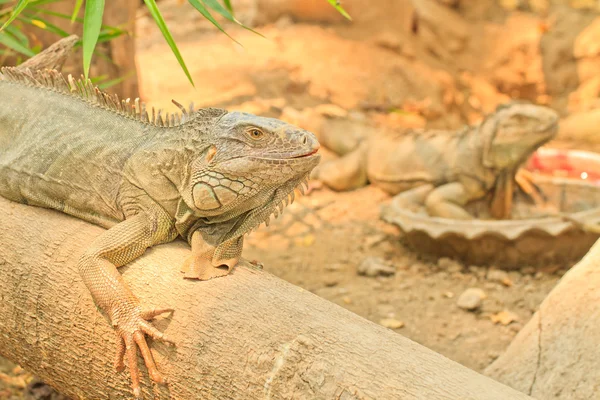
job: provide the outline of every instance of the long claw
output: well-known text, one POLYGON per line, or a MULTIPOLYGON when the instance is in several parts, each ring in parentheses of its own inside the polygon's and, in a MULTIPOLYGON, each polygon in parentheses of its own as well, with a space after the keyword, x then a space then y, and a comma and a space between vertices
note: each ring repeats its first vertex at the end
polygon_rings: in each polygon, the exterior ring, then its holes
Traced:
POLYGON ((546 204, 545 195, 541 189, 536 185, 534 177, 532 173, 522 168, 521 167, 515 176, 515 180, 517 184, 521 189, 524 192, 533 200, 536 206, 542 207, 546 204))
POLYGON ((140 383, 140 375, 139 368, 137 364, 137 357, 136 344, 133 335, 127 334, 125 338, 126 352, 126 356, 131 378, 132 384, 133 393, 136 398, 140 398, 141 394, 140 383))
POLYGON ((118 345, 116 354, 114 362, 114 366, 117 372, 120 372, 124 370, 125 366, 123 362, 123 358, 125 354, 126 348, 125 343, 123 339, 120 335, 117 335, 118 345))
POLYGON ((148 370, 149 375, 152 380, 158 383, 165 383, 165 379, 163 377, 159 372, 154 361, 152 354, 146 342, 144 335, 138 330, 134 335, 134 339, 136 343, 139 348, 143 358, 146 366, 148 370))
POLYGON ((156 308, 156 309, 144 311, 140 314, 141 317, 146 320, 151 320, 157 316, 161 314, 170 312, 174 312, 174 309, 170 308, 156 308))
POLYGON ((158 330, 151 325, 143 321, 141 321, 139 325, 140 329, 146 334, 154 339, 158 340, 175 345, 175 342, 169 338, 163 333, 158 330))

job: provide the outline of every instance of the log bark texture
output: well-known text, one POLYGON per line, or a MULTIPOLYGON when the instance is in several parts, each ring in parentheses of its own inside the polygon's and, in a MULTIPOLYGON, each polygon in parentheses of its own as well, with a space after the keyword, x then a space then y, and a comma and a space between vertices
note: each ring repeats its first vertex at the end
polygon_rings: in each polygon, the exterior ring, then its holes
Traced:
POLYGON ((561 399, 570 400, 599 399, 600 393, 600 241, 597 241, 584 258, 567 272, 542 303, 539 309, 515 338, 505 353, 486 369, 485 373, 490 376, 538 399, 561 399))
MULTIPOLYGON (((169 378, 169 387, 152 385, 146 375, 142 378, 144 398, 172 399, 525 399, 529 397, 462 366, 387 329, 366 320, 313 294, 262 271, 236 268, 230 276, 205 282, 184 280, 179 268, 190 251, 186 243, 177 242, 152 248, 138 260, 121 269, 125 280, 147 307, 175 307, 171 316, 157 320, 154 324, 178 343, 176 349, 157 342, 151 344, 160 370, 169 378)), ((0 353, 25 367, 65 394, 78 398, 118 399, 131 397, 127 373, 114 373, 112 366, 115 348, 115 335, 107 321, 96 308, 77 271, 76 260, 92 239, 102 232, 101 228, 50 210, 21 205, 0 198, 0 353)))

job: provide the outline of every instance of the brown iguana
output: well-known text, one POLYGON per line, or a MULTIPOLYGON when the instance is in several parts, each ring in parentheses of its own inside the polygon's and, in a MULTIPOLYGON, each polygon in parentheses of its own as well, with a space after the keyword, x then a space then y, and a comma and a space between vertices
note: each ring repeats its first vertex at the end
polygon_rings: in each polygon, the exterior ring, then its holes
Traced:
MULTIPOLYGON (((355 148, 342 157, 319 166, 313 173, 313 178, 336 190, 347 190, 362 186, 369 181, 390 193, 402 198, 402 205, 424 205, 431 216, 466 219, 473 217, 462 207, 470 201, 484 197, 488 192, 493 191, 491 214, 497 218, 506 218, 510 213, 514 182, 518 169, 537 148, 550 140, 556 135, 558 127, 558 114, 546 107, 514 102, 507 105, 499 106, 495 112, 476 125, 453 131, 415 129, 358 141, 354 140, 355 148)), ((518 182, 533 195, 533 189, 524 177, 518 176, 518 182)))
POLYGON ((120 339, 115 364, 118 371, 123 369, 125 356, 130 372, 135 396, 140 396, 140 375, 137 363, 137 347, 141 352, 151 379, 161 383, 166 382, 157 369, 146 341, 145 335, 168 342, 168 338, 146 321, 172 309, 146 310, 125 284, 117 269, 142 255, 148 247, 172 241, 180 235, 191 244, 192 254, 184 267, 186 278, 206 279, 227 274, 238 262, 242 251, 243 235, 280 212, 319 162, 319 143, 312 133, 275 119, 212 108, 189 111, 180 106, 182 114, 163 117, 152 110, 150 116, 139 101, 122 101, 97 89, 89 80, 66 79, 56 70, 34 71, 22 68, 1 68, 0 73, 0 195, 14 201, 58 210, 109 229, 94 241, 80 258, 79 270, 96 303, 108 316, 120 339))

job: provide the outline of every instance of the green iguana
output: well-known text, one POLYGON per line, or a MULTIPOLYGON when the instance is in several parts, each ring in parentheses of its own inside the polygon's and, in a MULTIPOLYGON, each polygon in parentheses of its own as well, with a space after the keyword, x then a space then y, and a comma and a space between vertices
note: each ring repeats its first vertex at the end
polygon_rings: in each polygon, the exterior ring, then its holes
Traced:
MULTIPOLYGON (((518 169, 537 148, 552 139, 558 131, 558 114, 546 107, 514 102, 498 107, 495 113, 487 116, 480 124, 453 131, 414 129, 404 132, 355 141, 355 148, 340 158, 321 165, 313 172, 313 178, 336 190, 346 190, 363 186, 369 181, 391 194, 399 196, 407 207, 425 205, 429 215, 450 218, 468 219, 473 217, 462 207, 469 202, 483 197, 493 190, 491 213, 495 218, 506 218, 510 213, 515 177, 524 190, 535 197, 536 192, 523 175, 517 174, 518 169)), ((330 137, 332 143, 342 142, 330 137)))
POLYGON ((130 370, 133 392, 137 398, 140 394, 140 375, 137 363, 137 347, 143 357, 151 379, 160 383, 166 382, 157 369, 146 341, 145 335, 169 342, 165 336, 147 321, 172 309, 145 310, 124 282, 117 269, 140 256, 151 246, 172 241, 180 235, 191 244, 192 254, 183 269, 186 278, 207 279, 227 274, 238 262, 242 251, 243 235, 280 212, 285 204, 294 197, 294 190, 305 182, 320 158, 318 141, 312 133, 275 119, 212 108, 189 111, 178 105, 183 113, 164 117, 152 111, 150 115, 139 101, 124 101, 100 91, 88 80, 65 79, 57 70, 33 71, 29 69, 4 67, 0 71, 0 195, 10 200, 31 205, 55 209, 109 229, 93 242, 80 258, 79 270, 96 303, 108 316, 120 339, 115 364, 118 371, 124 369, 124 356, 130 370))

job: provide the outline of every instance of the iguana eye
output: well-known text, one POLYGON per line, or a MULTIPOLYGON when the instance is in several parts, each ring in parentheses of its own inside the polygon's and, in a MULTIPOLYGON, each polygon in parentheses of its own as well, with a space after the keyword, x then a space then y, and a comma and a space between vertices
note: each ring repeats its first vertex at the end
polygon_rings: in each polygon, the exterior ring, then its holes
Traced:
POLYGON ((257 140, 262 138, 264 134, 260 129, 256 128, 252 128, 248 130, 247 133, 251 138, 257 140))

